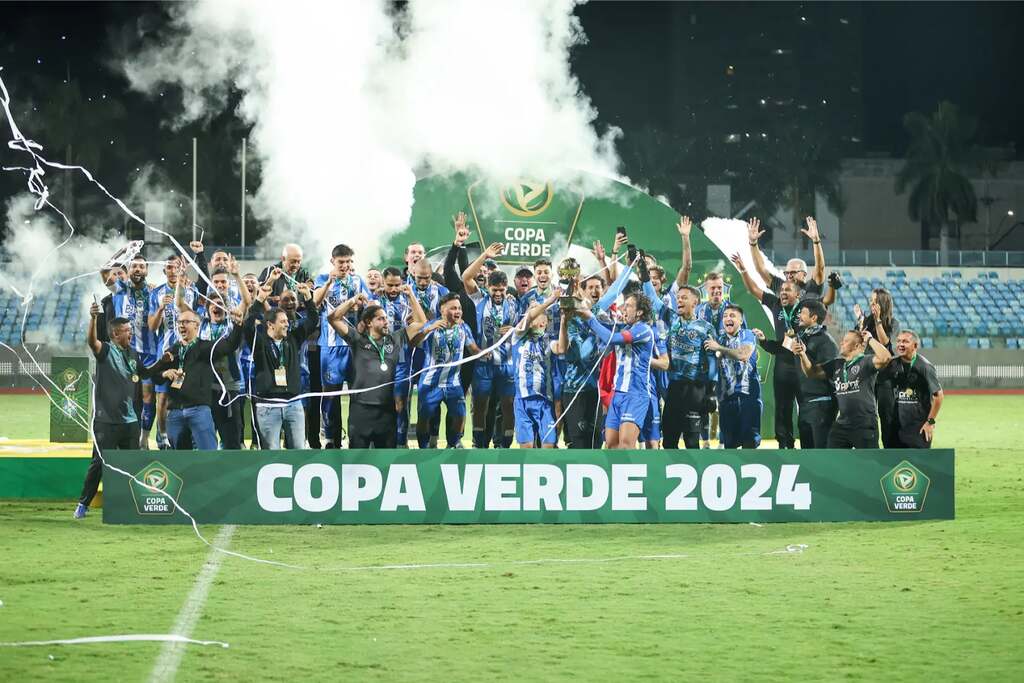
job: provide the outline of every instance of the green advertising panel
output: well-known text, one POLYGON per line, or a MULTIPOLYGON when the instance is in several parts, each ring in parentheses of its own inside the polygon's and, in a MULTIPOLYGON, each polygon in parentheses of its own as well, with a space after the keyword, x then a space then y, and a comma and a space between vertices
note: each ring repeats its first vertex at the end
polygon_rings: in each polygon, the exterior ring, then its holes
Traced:
POLYGON ((89 431, 79 423, 87 423, 91 416, 90 396, 89 361, 87 357, 52 357, 51 362, 52 400, 50 406, 50 442, 87 442, 89 438, 89 431))
MULTIPOLYGON (((574 249, 590 249, 598 239, 610 253, 617 225, 625 227, 630 241, 654 256, 672 281, 681 264, 681 242, 676 226, 681 216, 670 207, 643 192, 625 184, 596 176, 588 176, 576 187, 542 179, 518 179, 502 187, 462 176, 436 176, 419 179, 414 190, 415 201, 408 229, 394 236, 382 257, 382 264, 400 264, 406 245, 412 242, 423 243, 434 266, 442 263, 453 239, 452 216, 465 211, 472 237, 467 245, 470 259, 477 257, 481 246, 496 242, 506 243, 506 253, 497 260, 512 275, 517 265, 531 265, 540 257, 552 261, 554 267, 574 249)), ((748 327, 772 330, 772 324, 761 306, 744 288, 741 278, 727 257, 695 226, 691 234, 692 270, 689 282, 702 290, 704 275, 711 271, 723 272, 726 297, 744 308, 748 327)), ((766 438, 774 438, 774 399, 772 387, 773 357, 762 351, 758 361, 764 407, 761 434, 766 438)), ((703 216, 692 216, 698 222, 703 216)))
POLYGON ((405 524, 773 522, 886 521, 954 518, 954 454, 953 450, 771 451, 683 451, 454 450, 400 450, 163 452, 107 451, 108 463, 135 475, 133 480, 109 471, 105 477, 104 522, 127 524, 186 523, 181 507, 203 524, 405 524))

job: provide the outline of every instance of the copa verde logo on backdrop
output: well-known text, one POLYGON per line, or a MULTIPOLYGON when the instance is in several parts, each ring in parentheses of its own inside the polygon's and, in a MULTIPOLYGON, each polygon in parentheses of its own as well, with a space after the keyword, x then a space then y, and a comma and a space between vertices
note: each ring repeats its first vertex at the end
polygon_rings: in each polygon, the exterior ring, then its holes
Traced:
POLYGON ((556 260, 564 256, 572 242, 577 222, 584 203, 583 193, 547 180, 517 179, 501 187, 478 181, 468 187, 467 194, 472 220, 476 227, 481 245, 499 241, 505 244, 505 252, 499 260, 504 263, 517 264, 532 263, 538 259, 556 260))

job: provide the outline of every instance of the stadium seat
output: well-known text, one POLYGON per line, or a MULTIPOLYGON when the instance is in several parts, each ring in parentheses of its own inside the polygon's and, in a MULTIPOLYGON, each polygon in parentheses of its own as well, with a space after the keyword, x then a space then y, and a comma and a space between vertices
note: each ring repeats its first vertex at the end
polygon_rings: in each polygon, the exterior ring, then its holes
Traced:
POLYGON ((934 340, 930 337, 921 337, 921 344, 923 348, 934 348, 934 340))
POLYGON ((967 347, 972 349, 976 349, 980 348, 979 340, 970 336, 967 340, 967 347))
POLYGON ((1017 349, 1021 347, 1019 347, 1017 339, 1012 337, 1006 338, 1006 347, 1009 349, 1017 349))
POLYGON ((977 340, 979 344, 977 348, 984 349, 988 349, 992 348, 990 338, 984 337, 977 340))

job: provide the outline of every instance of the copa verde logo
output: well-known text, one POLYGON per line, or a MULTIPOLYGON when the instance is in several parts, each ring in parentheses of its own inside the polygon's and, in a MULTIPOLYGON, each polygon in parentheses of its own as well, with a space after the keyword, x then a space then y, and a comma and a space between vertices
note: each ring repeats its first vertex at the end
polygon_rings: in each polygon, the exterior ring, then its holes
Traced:
POLYGON ((160 462, 154 461, 135 474, 135 479, 130 482, 132 494, 138 513, 142 515, 169 515, 173 513, 175 508, 172 498, 177 500, 183 486, 183 480, 172 471, 160 462))
POLYGON ((545 211, 551 204, 554 197, 554 191, 551 183, 524 179, 518 179, 502 190, 501 195, 502 205, 512 214, 521 217, 528 218, 537 216, 545 211))
POLYGON ((915 513, 923 510, 930 483, 930 479, 923 472, 908 461, 904 460, 894 467, 881 478, 880 482, 889 512, 898 513, 915 513))

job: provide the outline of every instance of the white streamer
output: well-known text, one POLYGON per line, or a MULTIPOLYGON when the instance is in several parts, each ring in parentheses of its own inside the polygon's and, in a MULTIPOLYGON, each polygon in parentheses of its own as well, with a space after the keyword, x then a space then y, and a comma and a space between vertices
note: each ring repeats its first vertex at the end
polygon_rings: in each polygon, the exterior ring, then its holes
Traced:
POLYGON ((124 642, 172 642, 205 646, 212 645, 217 645, 223 648, 230 648, 227 642, 212 640, 200 640, 189 638, 174 634, 125 634, 121 635, 93 636, 74 638, 36 641, 0 642, 0 647, 25 647, 59 645, 71 645, 124 642))

